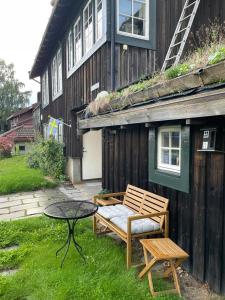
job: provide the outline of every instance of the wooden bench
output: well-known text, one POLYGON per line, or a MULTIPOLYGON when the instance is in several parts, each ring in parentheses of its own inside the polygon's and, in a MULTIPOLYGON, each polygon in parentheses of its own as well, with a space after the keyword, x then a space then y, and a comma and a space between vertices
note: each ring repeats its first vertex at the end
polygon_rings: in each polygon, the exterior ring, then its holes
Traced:
POLYGON ((93 229, 94 233, 98 233, 98 223, 105 226, 106 230, 116 233, 127 245, 127 269, 132 265, 132 239, 150 235, 163 234, 164 237, 168 237, 169 223, 169 214, 167 210, 169 201, 168 199, 139 188, 128 184, 126 192, 122 192, 102 195, 95 195, 93 198, 94 203, 99 204, 104 204, 106 197, 110 200, 119 198, 123 198, 120 204, 113 205, 100 207, 97 213, 93 218, 93 229))

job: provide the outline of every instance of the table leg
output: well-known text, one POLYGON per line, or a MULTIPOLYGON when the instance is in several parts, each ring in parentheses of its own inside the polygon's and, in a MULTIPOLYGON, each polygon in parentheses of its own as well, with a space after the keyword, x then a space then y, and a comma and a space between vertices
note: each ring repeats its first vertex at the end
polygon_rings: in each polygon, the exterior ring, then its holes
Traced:
POLYGON ((68 253, 71 241, 72 238, 75 247, 78 252, 85 262, 85 258, 82 252, 82 248, 77 242, 74 236, 75 232, 75 226, 78 220, 77 219, 73 221, 72 226, 70 223, 68 219, 67 218, 68 230, 68 236, 66 241, 61 248, 57 250, 56 255, 57 257, 59 253, 59 252, 65 248, 67 245, 67 248, 61 263, 61 269, 63 265, 66 257, 68 253))

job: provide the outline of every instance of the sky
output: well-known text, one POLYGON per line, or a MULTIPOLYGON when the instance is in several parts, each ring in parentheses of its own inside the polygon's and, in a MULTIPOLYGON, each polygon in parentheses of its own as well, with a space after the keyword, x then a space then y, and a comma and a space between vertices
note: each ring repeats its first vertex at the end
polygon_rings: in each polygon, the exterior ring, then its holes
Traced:
POLYGON ((29 75, 28 73, 31 69, 47 24, 53 7, 50 4, 50 0, 0 0, 0 59, 5 60, 7 64, 12 63, 14 64, 16 73, 15 76, 17 79, 25 84, 25 90, 29 90, 33 92, 29 103, 33 103, 37 101, 37 93, 40 89, 40 85, 32 80, 29 80, 29 75))

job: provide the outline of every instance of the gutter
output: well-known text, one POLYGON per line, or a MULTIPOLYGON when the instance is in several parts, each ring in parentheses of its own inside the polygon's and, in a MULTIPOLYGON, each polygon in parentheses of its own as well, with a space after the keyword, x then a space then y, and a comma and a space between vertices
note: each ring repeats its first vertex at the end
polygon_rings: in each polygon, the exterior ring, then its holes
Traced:
POLYGON ((113 0, 111 0, 111 23, 110 21, 111 27, 111 90, 114 91, 115 89, 115 1, 113 0))

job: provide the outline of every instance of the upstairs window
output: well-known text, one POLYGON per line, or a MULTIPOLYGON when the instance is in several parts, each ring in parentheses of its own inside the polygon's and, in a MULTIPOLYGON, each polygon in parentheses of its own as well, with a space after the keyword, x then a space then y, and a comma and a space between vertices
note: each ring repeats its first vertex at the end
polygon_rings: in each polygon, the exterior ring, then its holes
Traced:
POLYGON ((117 0, 117 7, 118 29, 118 33, 139 38, 143 38, 147 39, 149 34, 149 29, 148 31, 149 23, 149 0, 117 0))
POLYGON ((93 43, 93 5, 92 1, 89 1, 85 8, 83 12, 83 16, 84 32, 84 51, 85 53, 89 51, 92 47, 93 43))
POLYGON ((42 86, 42 107, 44 107, 48 105, 49 103, 49 91, 48 74, 48 70, 43 74, 41 82, 42 86))
POLYGON ((74 33, 75 49, 75 64, 80 61, 80 60, 82 57, 82 41, 81 24, 81 20, 79 17, 78 19, 74 26, 74 33))
POLYGON ((96 40, 98 40, 102 37, 103 29, 103 11, 102 0, 96 0, 96 40))
POLYGON ((168 171, 177 172, 175 173, 180 173, 181 159, 181 128, 179 127, 166 127, 164 128, 159 128, 158 135, 158 161, 157 165, 158 169, 168 171))
POLYGON ((52 64, 52 92, 53 100, 55 99, 62 94, 62 54, 61 47, 57 52, 57 53, 53 59, 52 64))
POLYGON ((74 46, 73 31, 70 31, 68 38, 67 45, 67 55, 68 63, 67 61, 68 66, 68 70, 72 69, 74 65, 74 46))

